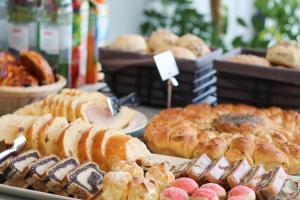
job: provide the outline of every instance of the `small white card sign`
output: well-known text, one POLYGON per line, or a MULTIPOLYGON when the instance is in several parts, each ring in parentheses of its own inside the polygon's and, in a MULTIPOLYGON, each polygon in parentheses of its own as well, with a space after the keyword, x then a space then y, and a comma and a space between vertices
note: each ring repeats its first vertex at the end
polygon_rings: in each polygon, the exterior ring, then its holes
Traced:
POLYGON ((171 107, 172 94, 172 90, 173 86, 178 86, 178 83, 176 79, 174 78, 179 74, 179 70, 174 56, 171 51, 167 51, 165 52, 164 52, 154 56, 154 60, 158 69, 159 72, 162 80, 165 81, 167 80, 168 82, 168 93, 167 106, 168 108, 171 107))
POLYGON ((179 72, 177 64, 173 55, 171 51, 167 51, 162 53, 161 53, 154 56, 154 60, 155 62, 161 77, 163 81, 165 81, 171 79, 175 76, 179 74, 179 72))

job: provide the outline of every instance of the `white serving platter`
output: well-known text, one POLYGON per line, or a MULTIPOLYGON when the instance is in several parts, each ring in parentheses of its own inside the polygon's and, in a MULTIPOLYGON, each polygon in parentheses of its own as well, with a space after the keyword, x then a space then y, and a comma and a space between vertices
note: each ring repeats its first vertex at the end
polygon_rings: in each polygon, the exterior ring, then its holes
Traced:
POLYGON ((11 186, 0 184, 0 193, 9 195, 14 196, 20 197, 28 199, 41 200, 55 199, 56 200, 78 200, 78 199, 67 197, 57 195, 48 193, 31 190, 29 189, 19 188, 11 186))
POLYGON ((127 134, 135 136, 139 137, 138 136, 138 134, 142 132, 146 125, 147 125, 148 121, 147 117, 142 113, 138 111, 135 111, 133 118, 130 123, 127 127, 123 129, 124 133, 127 134))

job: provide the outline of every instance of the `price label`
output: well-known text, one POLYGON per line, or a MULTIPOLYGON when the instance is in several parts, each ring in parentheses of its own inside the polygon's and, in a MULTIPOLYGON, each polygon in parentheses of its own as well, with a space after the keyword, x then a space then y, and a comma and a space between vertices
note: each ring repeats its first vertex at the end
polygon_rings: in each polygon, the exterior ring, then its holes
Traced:
POLYGON ((174 79, 173 77, 178 75, 179 73, 178 67, 175 59, 174 56, 171 51, 168 51, 164 52, 154 56, 154 60, 155 62, 161 77, 161 78, 163 81, 170 80, 174 81, 174 79))

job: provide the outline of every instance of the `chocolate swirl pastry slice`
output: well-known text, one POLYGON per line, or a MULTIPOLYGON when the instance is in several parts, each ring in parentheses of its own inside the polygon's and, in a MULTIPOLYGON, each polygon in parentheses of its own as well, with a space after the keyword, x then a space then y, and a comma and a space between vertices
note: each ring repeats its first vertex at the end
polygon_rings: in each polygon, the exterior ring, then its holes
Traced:
POLYGON ((77 198, 83 199, 87 199, 90 198, 99 192, 99 188, 104 176, 104 172, 100 171, 97 165, 93 163, 88 163, 77 169, 67 176, 69 183, 69 184, 67 188, 67 193, 77 198))
POLYGON ((263 176, 265 173, 266 172, 263 166, 261 165, 257 165, 259 166, 252 167, 251 169, 244 179, 243 178, 242 184, 254 190, 255 192, 257 189, 258 185, 263 177, 263 176))
POLYGON ((232 164, 232 168, 228 171, 228 175, 226 178, 226 183, 231 187, 229 188, 233 188, 236 186, 240 185, 240 182, 241 184, 243 178, 247 175, 251 168, 251 167, 247 160, 245 159, 237 161, 236 162, 232 164))
POLYGON ((66 195, 66 193, 62 192, 63 190, 66 186, 68 182, 67 177, 68 174, 74 170, 79 166, 79 163, 77 159, 73 158, 67 158, 63 160, 62 160, 58 163, 49 169, 46 173, 46 185, 49 191, 58 194, 62 194, 66 195))
POLYGON ((280 166, 276 168, 269 172, 264 175, 258 186, 257 193, 257 194, 258 199, 264 200, 276 195, 280 192, 284 184, 286 179, 287 179, 287 175, 284 169, 280 166))
POLYGON ((3 173, 3 177, 7 180, 3 183, 9 185, 10 185, 18 187, 22 187, 24 188, 28 186, 24 178, 30 169, 30 165, 35 162, 40 158, 40 156, 39 152, 31 150, 25 152, 10 160, 7 164, 7 166, 4 172, 3 173))
POLYGON ((25 179, 29 186, 30 186, 34 189, 40 191, 47 192, 48 190, 44 182, 46 177, 46 173, 48 169, 57 163, 59 159, 58 158, 58 157, 53 155, 43 158, 39 159, 39 160, 31 165, 29 171, 25 177, 25 179))
POLYGON ((297 180, 293 180, 290 179, 286 180, 280 192, 276 195, 269 198, 267 199, 270 200, 299 200, 300 198, 300 182, 297 180))

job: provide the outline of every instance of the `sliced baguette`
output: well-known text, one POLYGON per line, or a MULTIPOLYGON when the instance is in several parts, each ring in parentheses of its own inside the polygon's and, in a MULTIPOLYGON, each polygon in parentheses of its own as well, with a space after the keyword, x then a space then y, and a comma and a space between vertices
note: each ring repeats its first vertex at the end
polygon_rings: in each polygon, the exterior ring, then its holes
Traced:
POLYGON ((117 162, 121 160, 125 160, 130 161, 140 159, 142 159, 148 156, 150 156, 150 152, 147 148, 145 144, 136 138, 132 137, 128 135, 115 135, 117 136, 113 136, 108 139, 105 148, 105 159, 107 163, 110 168, 117 162))
POLYGON ((41 155, 50 155, 55 153, 56 152, 55 147, 55 143, 58 138, 62 133, 68 126, 69 125, 65 117, 54 117, 46 123, 46 124, 39 133, 38 136, 38 150, 40 151, 41 155))
POLYGON ((91 150, 91 155, 92 161, 96 163, 102 170, 107 171, 109 170, 109 167, 107 163, 105 158, 106 148, 107 141, 110 137, 118 135, 124 135, 124 133, 120 130, 115 129, 117 130, 110 129, 112 130, 104 130, 97 133, 95 135, 92 139, 91 150))
POLYGON ((59 137, 56 143, 57 147, 56 155, 57 155, 61 158, 67 157, 68 156, 72 156, 77 158, 78 146, 79 141, 82 135, 85 132, 91 128, 91 124, 82 120, 78 119, 74 121, 73 121, 68 128, 67 127, 59 137))
POLYGON ((28 115, 39 116, 43 115, 44 111, 43 113, 43 101, 38 101, 40 102, 36 102, 28 105, 22 108, 21 108, 14 112, 14 114, 21 115, 28 115))
POLYGON ((51 114, 47 114, 40 117, 36 120, 31 125, 28 129, 29 130, 25 131, 25 136, 27 140, 27 145, 29 148, 36 149, 38 148, 38 137, 39 133, 42 129, 48 122, 50 119, 51 121, 52 116, 51 114))
POLYGON ((8 114, 1 117, 0 118, 0 140, 4 140, 6 142, 4 143, 12 144, 16 136, 21 132, 25 134, 25 133, 31 125, 37 118, 38 117, 30 116, 24 116, 12 114, 8 114))

